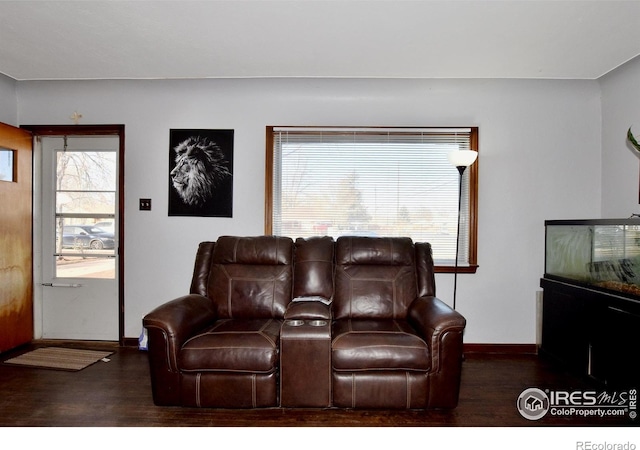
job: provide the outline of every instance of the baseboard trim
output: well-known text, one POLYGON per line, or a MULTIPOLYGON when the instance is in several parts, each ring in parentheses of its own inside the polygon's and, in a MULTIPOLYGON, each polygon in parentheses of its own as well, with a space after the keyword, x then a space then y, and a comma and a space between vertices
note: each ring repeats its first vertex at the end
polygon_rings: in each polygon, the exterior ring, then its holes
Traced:
POLYGON ((77 340, 64 339, 35 339, 31 341, 31 345, 38 346, 56 346, 75 347, 100 349, 104 348, 108 349, 115 348, 119 346, 118 342, 114 341, 77 340))
POLYGON ((126 337, 122 339, 121 345, 124 347, 137 347, 139 346, 139 342, 138 338, 126 338, 126 337))
POLYGON ((505 354, 538 354, 537 344, 497 344, 475 343, 468 343, 463 345, 463 349, 465 353, 482 353, 505 354))

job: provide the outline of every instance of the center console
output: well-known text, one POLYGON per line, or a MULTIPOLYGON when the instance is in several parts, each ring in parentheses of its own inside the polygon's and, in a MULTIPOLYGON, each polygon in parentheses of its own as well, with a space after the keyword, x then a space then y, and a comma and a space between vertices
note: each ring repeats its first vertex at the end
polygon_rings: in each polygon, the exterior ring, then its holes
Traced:
POLYGON ((280 401, 282 407, 331 407, 331 321, 328 315, 321 318, 288 318, 283 322, 280 339, 280 401))

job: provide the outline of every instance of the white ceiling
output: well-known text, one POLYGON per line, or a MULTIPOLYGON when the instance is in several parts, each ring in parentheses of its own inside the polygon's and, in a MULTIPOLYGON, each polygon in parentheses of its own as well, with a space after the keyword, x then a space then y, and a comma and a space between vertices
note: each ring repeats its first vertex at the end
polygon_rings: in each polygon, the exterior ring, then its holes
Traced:
POLYGON ((562 1, 514 0, 508 1, 354 0, 116 1, 0 1, 0 72, 16 80, 274 77, 509 78, 596 79, 640 54, 640 1, 562 1))

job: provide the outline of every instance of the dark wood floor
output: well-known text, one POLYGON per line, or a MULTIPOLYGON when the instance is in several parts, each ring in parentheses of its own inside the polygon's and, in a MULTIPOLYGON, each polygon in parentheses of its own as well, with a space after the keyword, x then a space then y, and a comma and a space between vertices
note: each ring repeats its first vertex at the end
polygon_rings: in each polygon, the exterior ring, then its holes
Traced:
MULTIPOLYGON (((526 388, 573 390, 589 387, 587 381, 574 377, 535 355, 511 355, 470 353, 465 356, 459 407, 450 411, 394 411, 316 410, 312 409, 220 410, 172 407, 157 407, 152 402, 146 353, 133 348, 124 348, 108 345, 114 352, 109 362, 99 362, 79 372, 70 372, 22 367, 0 364, 0 426, 11 427, 229 427, 430 427, 462 426, 467 427, 498 427, 565 426, 570 427, 593 426, 628 426, 631 419, 600 418, 582 419, 574 417, 557 418, 547 417, 534 421, 524 419, 515 408, 518 395, 526 388)), ((2 361, 33 347, 28 347, 0 355, 2 361)), ((93 345, 84 342, 80 347, 103 349, 107 344, 93 345)))

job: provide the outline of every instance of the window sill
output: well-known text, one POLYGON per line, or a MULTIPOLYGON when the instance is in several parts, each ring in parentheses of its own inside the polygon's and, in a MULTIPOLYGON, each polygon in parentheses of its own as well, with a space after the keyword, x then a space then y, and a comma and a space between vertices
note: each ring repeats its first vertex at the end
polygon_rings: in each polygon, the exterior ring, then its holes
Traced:
MULTIPOLYGON (((434 265, 434 273, 454 273, 456 269, 455 270, 455 266, 449 265, 434 265)), ((472 265, 458 266, 457 273, 468 273, 475 274, 479 266, 476 264, 472 265)))

